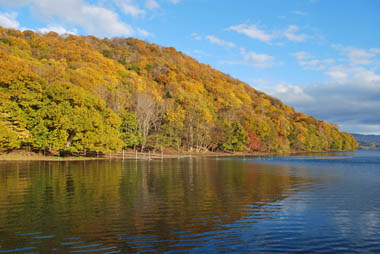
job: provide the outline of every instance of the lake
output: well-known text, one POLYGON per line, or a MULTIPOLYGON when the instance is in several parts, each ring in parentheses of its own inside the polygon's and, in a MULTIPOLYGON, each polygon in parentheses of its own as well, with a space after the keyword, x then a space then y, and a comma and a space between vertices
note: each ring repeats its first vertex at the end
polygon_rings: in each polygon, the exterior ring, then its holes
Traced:
POLYGON ((245 158, 196 158, 154 161, 15 162, 0 162, 0 253, 274 253, 380 253, 380 151, 360 151, 353 153, 315 154, 292 156, 245 158))

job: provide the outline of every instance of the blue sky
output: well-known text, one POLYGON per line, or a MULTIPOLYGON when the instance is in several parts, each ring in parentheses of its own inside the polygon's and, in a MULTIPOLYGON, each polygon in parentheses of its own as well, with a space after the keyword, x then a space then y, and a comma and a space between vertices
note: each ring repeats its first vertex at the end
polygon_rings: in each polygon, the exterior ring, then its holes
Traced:
POLYGON ((336 123, 345 131, 367 134, 380 134, 380 25, 380 0, 269 0, 261 1, 245 0, 235 1, 201 0, 16 0, 0 0, 0 25, 7 28, 30 29, 43 33, 51 30, 61 33, 71 33, 79 35, 91 34, 100 37, 135 37, 164 46, 172 46, 204 63, 208 64, 241 80, 260 90, 279 98, 299 111, 310 114, 320 119, 336 123))

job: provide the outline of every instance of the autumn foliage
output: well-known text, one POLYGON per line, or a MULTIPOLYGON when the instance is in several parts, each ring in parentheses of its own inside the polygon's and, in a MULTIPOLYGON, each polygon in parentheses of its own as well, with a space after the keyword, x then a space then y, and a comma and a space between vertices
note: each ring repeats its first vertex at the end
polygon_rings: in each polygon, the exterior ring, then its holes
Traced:
POLYGON ((84 37, 69 35, 60 36, 52 32, 43 35, 29 31, 21 31, 0 28, 0 151, 19 149, 77 152, 85 150, 102 152, 120 150, 124 147, 147 149, 158 149, 171 148, 192 151, 224 150, 229 151, 267 151, 284 152, 294 150, 306 151, 351 150, 357 149, 357 142, 350 134, 339 132, 337 125, 324 122, 302 113, 296 113, 294 109, 244 83, 203 64, 171 48, 166 48, 135 39, 101 39, 91 36, 84 37))

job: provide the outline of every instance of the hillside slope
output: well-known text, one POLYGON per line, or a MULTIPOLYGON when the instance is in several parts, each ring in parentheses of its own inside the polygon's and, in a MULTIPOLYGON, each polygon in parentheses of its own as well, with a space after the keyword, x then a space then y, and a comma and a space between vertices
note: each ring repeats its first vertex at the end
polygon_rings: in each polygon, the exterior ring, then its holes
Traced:
POLYGON ((92 36, 60 36, 53 32, 43 35, 28 31, 21 32, 16 30, 0 28, 0 150, 23 149, 78 152, 83 150, 102 151, 119 150, 123 147, 160 149, 171 148, 192 151, 222 150, 227 151, 269 151, 282 152, 291 151, 354 150, 359 145, 351 135, 339 131, 336 125, 321 121, 302 113, 296 113, 294 109, 244 83, 199 62, 171 48, 166 48, 135 39, 99 39, 92 36))

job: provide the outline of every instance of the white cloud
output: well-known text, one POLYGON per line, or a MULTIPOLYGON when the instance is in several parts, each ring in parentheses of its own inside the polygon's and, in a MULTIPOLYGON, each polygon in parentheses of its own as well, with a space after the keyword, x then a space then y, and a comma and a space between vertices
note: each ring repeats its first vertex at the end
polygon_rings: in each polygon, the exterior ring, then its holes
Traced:
POLYGON ((134 16, 132 17, 137 17, 143 15, 145 15, 145 11, 139 8, 137 4, 132 0, 115 0, 116 3, 121 9, 124 14, 134 16))
POLYGON ((49 26, 45 28, 42 28, 38 29, 38 32, 43 33, 48 33, 52 31, 57 33, 61 35, 66 34, 73 34, 73 35, 77 34, 77 30, 75 29, 71 31, 61 26, 49 26))
POLYGON ((348 79, 347 78, 349 74, 349 70, 344 66, 342 65, 338 65, 336 66, 332 66, 328 71, 327 69, 326 74, 330 76, 331 78, 339 80, 339 79, 342 80, 348 79))
POLYGON ((275 62, 275 58, 276 57, 265 54, 260 54, 253 51, 246 51, 243 47, 242 49, 241 47, 240 52, 243 58, 243 60, 239 61, 222 61, 218 63, 221 64, 242 65, 254 66, 252 67, 259 68, 263 68, 261 69, 268 68, 272 67, 277 64, 280 64, 275 62))
POLYGON ((284 31, 284 36, 289 40, 295 42, 303 42, 307 40, 310 36, 306 34, 297 34, 298 30, 299 32, 299 27, 296 25, 289 25, 287 29, 287 30, 284 31))
POLYGON ((366 69, 362 67, 358 67, 351 70, 351 71, 353 79, 359 82, 363 82, 370 85, 376 83, 376 85, 380 85, 380 75, 378 75, 374 72, 370 70, 366 69))
POLYGON ((87 5, 82 7, 81 11, 85 18, 79 17, 73 17, 73 22, 82 25, 90 32, 96 34, 103 35, 108 36, 106 35, 115 36, 127 36, 131 35, 135 32, 132 27, 120 21, 117 14, 107 9, 100 7, 87 5))
POLYGON ((174 4, 176 4, 182 1, 180 0, 167 0, 170 2, 174 4))
POLYGON ((304 60, 309 59, 313 57, 309 52, 303 51, 299 51, 301 52, 297 52, 290 54, 296 57, 298 61, 299 60, 304 60))
POLYGON ((227 30, 232 30, 245 35, 251 38, 260 40, 261 41, 266 42, 270 42, 275 37, 271 34, 269 34, 262 30, 261 30, 255 25, 240 24, 238 25, 229 27, 227 30))
POLYGON ((11 0, 13 1, 5 0, 0 0, 0 4, 6 6, 10 6, 14 7, 14 6, 18 7, 16 6, 21 6, 27 4, 31 2, 31 0, 11 0))
POLYGON ((15 12, 11 12, 13 13, 0 13, 0 26, 7 28, 15 28, 15 29, 19 28, 20 25, 17 19, 18 14, 15 12))
POLYGON ((300 86, 290 84, 286 83, 278 83, 275 87, 271 88, 269 88, 265 91, 267 92, 271 95, 281 99, 282 100, 287 103, 295 104, 299 103, 303 103, 311 101, 313 101, 313 98, 309 95, 305 93, 304 89, 300 86))
POLYGON ((344 131, 380 134, 380 115, 378 111, 380 104, 380 76, 374 72, 361 67, 348 67, 336 66, 330 70, 335 71, 334 78, 327 82, 315 84, 301 85, 282 83, 278 84, 274 87, 260 87, 263 91, 282 100, 285 103, 293 107, 297 110, 315 116, 316 118, 339 124, 344 131))
MULTIPOLYGON (((117 13, 104 7, 94 4, 90 4, 82 0, 68 0, 62 1, 40 0, 23 0, 25 1, 20 0, 10 3, 8 1, 0 0, 0 3, 5 2, 9 5, 16 6, 29 5, 33 13, 42 20, 48 23, 58 20, 60 21, 61 26, 74 26, 82 28, 88 33, 98 36, 131 36, 137 32, 129 25, 121 21, 117 13)), ((138 10, 137 13, 141 13, 138 10)))
POLYGON ((137 28, 137 30, 138 34, 144 37, 151 37, 154 35, 149 32, 143 29, 137 28))
POLYGON ((340 52, 343 56, 347 57, 348 60, 351 65, 368 65, 372 64, 377 60, 373 59, 380 53, 380 49, 378 48, 367 49, 362 49, 349 46, 347 47, 338 44, 336 45, 332 45, 332 47, 340 52))
POLYGON ((191 36, 193 39, 197 40, 201 40, 204 38, 202 36, 197 33, 192 33, 191 36))
POLYGON ((308 70, 312 70, 316 71, 325 70, 330 66, 336 63, 334 59, 314 59, 314 57, 308 52, 302 51, 300 52, 292 53, 291 55, 296 57, 297 61, 298 59, 298 64, 304 68, 302 69, 308 70))
POLYGON ((374 82, 379 82, 380 80, 380 76, 375 73, 374 71, 364 68, 360 66, 351 66, 339 65, 335 65, 328 69, 325 73, 331 77, 331 78, 340 82, 357 81, 355 82, 370 84, 374 82))
MULTIPOLYGON (((231 30, 247 36, 253 39, 256 39, 266 43, 271 44, 273 40, 277 39, 286 38, 290 41, 295 42, 303 42, 310 38, 311 36, 307 34, 297 32, 301 29, 296 25, 290 25, 284 30, 278 30, 270 32, 265 32, 264 30, 260 29, 256 25, 238 24, 240 25, 232 26, 228 27, 227 30, 231 30)), ((282 45, 281 43, 278 45, 282 45)))
POLYGON ((302 68, 321 71, 329 77, 329 81, 315 84, 296 85, 280 84, 274 87, 261 87, 266 92, 277 97, 297 110, 310 114, 320 119, 339 124, 344 131, 352 132, 380 134, 380 114, 377 112, 380 107, 380 74, 377 73, 378 54, 380 54, 380 49, 375 48, 367 49, 362 49, 338 45, 331 46, 337 50, 340 55, 334 59, 330 58, 324 59, 318 59, 308 52, 302 51, 291 54, 295 57, 302 68), (310 98, 305 100, 301 98, 310 98))
POLYGON ((372 58, 379 54, 380 50, 378 49, 371 49, 367 51, 353 48, 354 49, 350 49, 348 53, 349 58, 352 64, 359 65, 367 65, 373 63, 373 62, 372 58))
POLYGON ((258 54, 255 52, 246 52, 244 57, 247 63, 249 63, 256 67, 263 68, 265 68, 273 66, 273 63, 274 57, 269 55, 263 54, 258 54))
POLYGON ((324 59, 317 59, 308 52, 303 51, 290 54, 295 56, 300 66, 305 70, 324 71, 324 73, 334 80, 345 81, 352 79, 359 79, 362 81, 370 81, 368 82, 376 81, 379 77, 374 73, 380 60, 377 56, 380 54, 380 49, 376 48, 367 49, 363 49, 352 47, 347 47, 340 45, 332 45, 332 47, 338 51, 343 57, 335 59, 330 58, 324 59))
POLYGON ((295 10, 296 11, 291 11, 291 13, 299 16, 307 16, 308 14, 308 13, 303 11, 295 10))
POLYGON ((160 6, 156 0, 147 0, 145 3, 146 8, 151 9, 149 10, 155 9, 160 7, 160 6))
POLYGON ((316 59, 312 59, 314 60, 303 61, 299 61, 299 64, 306 70, 311 70, 318 71, 325 70, 330 66, 336 63, 334 59, 321 59, 323 60, 316 59))
POLYGON ((214 44, 215 44, 225 47, 230 47, 232 48, 236 46, 234 43, 223 40, 212 35, 208 35, 207 37, 206 35, 206 39, 210 42, 214 44))
POLYGON ((258 68, 267 68, 271 67, 276 64, 275 63, 274 60, 276 59, 274 58, 276 57, 265 54, 259 54, 255 52, 251 51, 248 51, 248 53, 245 49, 241 49, 241 53, 244 59, 244 63, 258 68))

